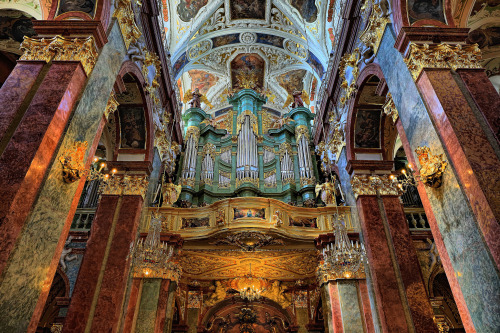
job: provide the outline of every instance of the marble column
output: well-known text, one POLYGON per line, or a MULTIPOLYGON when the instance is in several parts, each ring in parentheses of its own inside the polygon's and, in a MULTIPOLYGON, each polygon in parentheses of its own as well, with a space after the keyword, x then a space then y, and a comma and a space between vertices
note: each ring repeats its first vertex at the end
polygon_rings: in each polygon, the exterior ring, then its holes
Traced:
MULTIPOLYGON (((129 271, 129 266, 127 258, 131 243, 135 240, 141 214, 144 198, 148 183, 145 175, 138 174, 124 176, 118 175, 111 179, 105 188, 92 225, 91 234, 81 266, 66 319, 64 325, 63 332, 117 332, 120 325, 122 310, 129 271)), ((144 293, 144 285, 141 292, 144 293)))
POLYGON ((401 205, 397 196, 397 190, 387 175, 374 176, 364 175, 354 175, 352 180, 353 190, 357 198, 356 203, 360 218, 375 295, 377 307, 383 332, 437 332, 437 328, 433 321, 433 313, 426 292, 415 251, 412 244, 406 219, 401 205))
MULTIPOLYGON (((2 189, 7 207, 2 207, 1 236, 0 242, 3 267, 0 282, 0 332, 35 332, 44 308, 53 278, 63 249, 85 180, 68 184, 63 181, 59 160, 67 149, 71 149, 76 141, 87 141, 89 147, 85 157, 92 156, 97 146, 104 121, 103 112, 125 52, 123 45, 114 39, 107 44, 101 42, 99 55, 88 49, 81 52, 95 57, 82 68, 79 57, 81 53, 75 51, 66 61, 53 60, 44 66, 20 107, 26 110, 15 131, 9 133, 7 143, 1 147, 4 153, 12 154, 14 141, 19 145, 14 157, 22 160, 9 174, 8 180, 2 175, 2 182, 13 182, 2 189), (26 120, 31 117, 31 126, 26 120), (57 78, 57 71, 62 75, 57 78)), ((43 52, 32 53, 27 62, 34 62, 37 56, 43 57, 44 62, 49 61, 43 52)), ((120 28, 113 24, 109 30, 109 36, 121 36, 120 28)), ((72 40, 59 41, 46 37, 46 43, 72 43, 72 40)), ((2 98, 10 96, 7 88, 1 89, 2 98)), ((19 80, 20 85, 32 79, 29 75, 19 80)), ((53 49, 56 54, 65 48, 53 49)), ((2 110, 6 108, 8 104, 2 104, 2 110)), ((48 59, 55 54, 49 52, 48 59)), ((86 162, 90 163, 91 159, 87 157, 86 162)))
MULTIPOLYGON (((498 270, 500 266, 500 240, 498 236, 500 232, 500 195, 499 186, 500 182, 498 147, 498 141, 488 138, 488 134, 481 125, 484 119, 498 118, 498 108, 495 115, 491 115, 500 98, 488 79, 483 87, 473 86, 471 81, 475 76, 463 71, 461 76, 466 79, 475 97, 479 100, 483 110, 489 110, 481 120, 460 88, 461 77, 454 74, 448 69, 424 69, 417 81, 417 85, 427 105, 430 116, 445 148, 449 152, 448 156, 453 166, 462 189, 467 197, 492 258, 498 270), (488 107, 482 103, 489 103, 488 107)), ((480 85, 481 81, 474 83, 480 85)))

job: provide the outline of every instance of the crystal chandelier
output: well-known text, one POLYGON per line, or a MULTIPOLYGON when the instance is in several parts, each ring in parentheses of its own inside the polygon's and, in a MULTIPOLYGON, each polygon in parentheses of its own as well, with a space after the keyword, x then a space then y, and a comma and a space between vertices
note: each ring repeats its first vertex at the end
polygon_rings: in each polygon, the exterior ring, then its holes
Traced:
POLYGON ((134 277, 156 278, 169 278, 178 281, 181 273, 180 267, 172 261, 174 250, 174 246, 168 244, 160 241, 160 236, 162 225, 161 219, 157 216, 153 216, 150 223, 150 228, 145 239, 138 239, 135 243, 131 242, 130 251, 128 257, 132 259, 131 261, 134 277))
POLYGON ((344 216, 337 213, 334 216, 334 226, 335 244, 329 244, 324 248, 322 253, 324 260, 323 270, 333 279, 354 278, 364 272, 364 262, 366 259, 366 253, 363 244, 361 244, 357 241, 353 242, 349 240, 345 224, 344 216))
POLYGON ((246 286, 240 289, 240 296, 242 299, 250 302, 255 301, 260 299, 263 290, 254 287, 257 282, 261 287, 262 283, 262 280, 258 278, 254 278, 251 272, 251 263, 250 265, 250 274, 241 279, 246 284, 251 284, 250 286, 246 286))

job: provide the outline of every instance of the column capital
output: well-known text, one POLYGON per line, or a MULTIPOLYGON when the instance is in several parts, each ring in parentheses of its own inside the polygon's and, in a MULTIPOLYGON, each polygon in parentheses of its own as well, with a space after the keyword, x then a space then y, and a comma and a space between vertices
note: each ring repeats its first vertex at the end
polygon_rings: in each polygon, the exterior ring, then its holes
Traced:
POLYGON ((143 198, 145 196, 149 182, 148 176, 144 174, 137 174, 135 175, 117 175, 109 178, 109 180, 102 185, 102 195, 139 195, 143 198))
POLYGON ((399 196, 402 194, 402 190, 398 186, 397 182, 391 179, 390 175, 377 175, 361 174, 359 175, 354 175, 351 180, 351 185, 356 199, 360 196, 374 196, 378 193, 383 196, 399 196))
POLYGON ((47 62, 54 61, 77 61, 81 62, 83 69, 88 76, 96 64, 98 55, 94 37, 78 38, 68 39, 58 35, 51 38, 35 38, 25 37, 20 47, 23 52, 23 54, 19 60, 34 61, 43 61, 47 62))

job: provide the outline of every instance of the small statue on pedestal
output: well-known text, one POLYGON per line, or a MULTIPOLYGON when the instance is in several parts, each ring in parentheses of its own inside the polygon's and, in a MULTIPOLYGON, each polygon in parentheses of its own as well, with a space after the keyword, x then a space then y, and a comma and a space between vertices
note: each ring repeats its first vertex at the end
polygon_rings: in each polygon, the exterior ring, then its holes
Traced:
POLYGON ((183 101, 184 103, 188 103, 189 102, 190 107, 193 108, 201 108, 201 103, 205 103, 209 108, 213 108, 213 106, 208 100, 205 95, 201 94, 198 88, 197 87, 193 93, 190 89, 186 91, 183 101))

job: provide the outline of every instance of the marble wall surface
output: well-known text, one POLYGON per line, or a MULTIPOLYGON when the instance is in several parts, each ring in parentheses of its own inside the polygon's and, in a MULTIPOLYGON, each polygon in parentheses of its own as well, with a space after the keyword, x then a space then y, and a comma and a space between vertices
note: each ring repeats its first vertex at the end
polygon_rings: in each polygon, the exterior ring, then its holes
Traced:
MULTIPOLYGON (((471 318, 473 325, 478 332, 491 332, 496 330, 500 321, 500 306, 499 302, 500 281, 498 273, 485 245, 473 214, 454 173, 454 166, 450 163, 443 177, 443 185, 437 189, 425 187, 425 192, 433 212, 427 212, 435 216, 435 223, 431 223, 431 228, 458 306, 465 324, 467 328, 467 317, 471 318)), ((395 39, 391 25, 386 28, 377 56, 377 62, 380 64, 397 109, 412 152, 419 146, 429 146, 434 154, 445 153, 448 158, 453 152, 445 151, 430 119, 426 107, 401 55, 394 47, 395 39)), ((409 161, 415 160, 415 154, 409 157, 409 161)), ((422 198, 425 206, 426 199, 422 198)))
MULTIPOLYGON (((37 201, 26 224, 23 232, 11 257, 9 266, 5 273, 0 290, 0 312, 5 320, 0 320, 0 332, 19 332, 26 331, 30 323, 34 311, 42 311, 63 246, 68 234, 73 214, 79 200, 71 200, 79 187, 79 183, 67 184, 62 181, 61 168, 59 162, 53 162, 37 201)), ((90 146, 95 141, 108 99, 126 51, 119 27, 115 22, 108 37, 109 42, 102 49, 95 67, 87 80, 85 89, 76 107, 55 161, 57 161, 63 150, 73 145, 74 141, 88 141, 90 146)))

